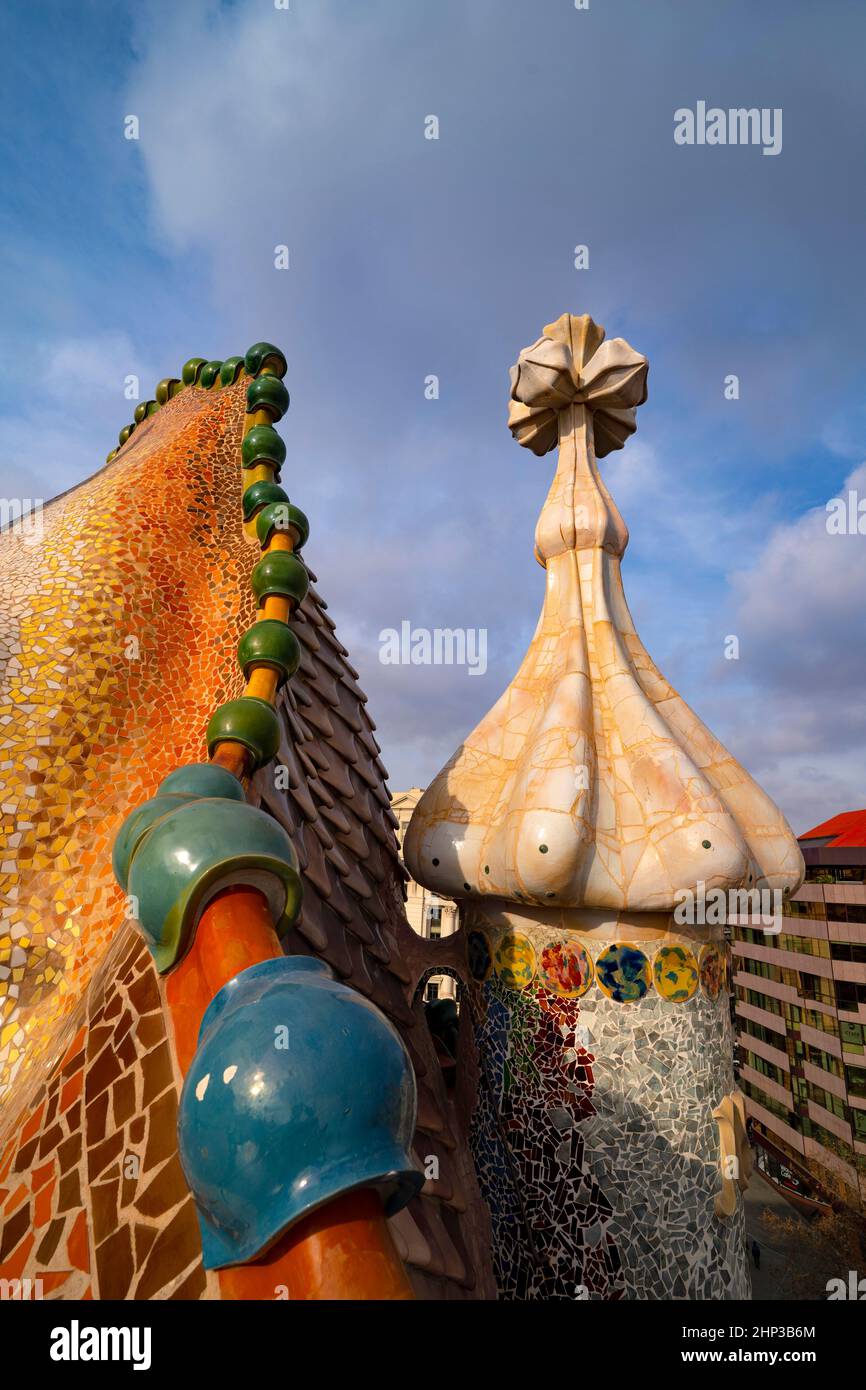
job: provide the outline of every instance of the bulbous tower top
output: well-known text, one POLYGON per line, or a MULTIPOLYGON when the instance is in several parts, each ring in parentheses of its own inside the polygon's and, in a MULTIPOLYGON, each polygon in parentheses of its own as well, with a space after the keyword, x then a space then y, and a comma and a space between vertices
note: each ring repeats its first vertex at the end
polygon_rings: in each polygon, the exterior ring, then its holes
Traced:
POLYGON ((404 844, 405 861, 416 881, 446 896, 488 897, 549 907, 660 912, 674 909, 684 890, 746 888, 794 890, 802 880, 803 862, 795 837, 778 808, 695 715, 655 666, 638 637, 624 596, 620 568, 629 533, 598 471, 597 459, 623 445, 636 426, 636 408, 646 400, 647 360, 620 338, 604 341, 604 331, 587 315, 564 314, 521 354, 512 372, 508 425, 517 441, 540 456, 559 445, 557 471, 536 528, 536 556, 546 571, 546 591, 539 623, 522 665, 505 692, 428 788, 415 810, 404 844))

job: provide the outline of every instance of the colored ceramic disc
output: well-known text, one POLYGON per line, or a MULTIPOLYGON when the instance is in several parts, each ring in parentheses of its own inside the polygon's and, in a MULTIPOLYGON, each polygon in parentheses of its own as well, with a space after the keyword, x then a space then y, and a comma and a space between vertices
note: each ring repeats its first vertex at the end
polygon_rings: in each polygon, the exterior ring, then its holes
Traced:
POLYGON ((585 947, 578 941, 565 940, 550 943, 542 950, 538 973, 540 982, 556 994, 571 998, 579 998, 590 988, 594 973, 591 959, 585 947))
POLYGON ((537 963, 534 947, 529 939, 519 934, 514 934, 503 937, 496 948, 494 955, 494 962, 496 974, 505 986, 512 989, 521 990, 526 988, 531 984, 536 973, 537 963))
POLYGON ((724 962, 721 952, 714 944, 708 943, 701 948, 699 959, 699 971, 701 985, 708 996, 712 999, 716 999, 722 987, 724 976, 724 962))
POLYGON ((655 955, 653 966, 655 988, 662 997, 672 1002, 685 1002, 695 994, 698 986, 698 967, 696 959, 690 948, 679 944, 670 944, 661 947, 655 955))
POLYGON ((491 948, 487 937, 484 932, 476 930, 469 933, 467 943, 469 971, 473 979, 480 982, 484 980, 489 976, 493 962, 491 948))
POLYGON ((643 998, 649 990, 651 982, 650 963, 643 951, 629 944, 619 943, 607 947, 596 960, 596 975, 599 986, 608 997, 619 1003, 636 1002, 643 998))

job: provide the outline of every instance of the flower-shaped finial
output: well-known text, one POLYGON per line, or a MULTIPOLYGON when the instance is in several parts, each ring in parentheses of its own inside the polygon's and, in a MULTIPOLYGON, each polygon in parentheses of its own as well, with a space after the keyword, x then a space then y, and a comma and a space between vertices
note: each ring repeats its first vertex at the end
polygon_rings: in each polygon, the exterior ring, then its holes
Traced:
POLYGON ((604 330, 589 317, 566 314, 544 328, 542 336, 521 352, 512 371, 508 426, 518 442, 540 456, 555 448, 560 438, 560 413, 575 405, 585 406, 592 412, 595 456, 601 457, 622 446, 636 428, 636 408, 647 399, 648 361, 620 337, 604 342, 604 330))

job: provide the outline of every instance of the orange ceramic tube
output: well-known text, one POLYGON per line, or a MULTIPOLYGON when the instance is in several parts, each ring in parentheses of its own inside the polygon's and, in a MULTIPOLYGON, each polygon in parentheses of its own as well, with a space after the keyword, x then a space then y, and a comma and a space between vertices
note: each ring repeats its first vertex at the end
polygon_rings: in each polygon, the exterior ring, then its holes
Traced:
POLYGON ((217 745, 213 755, 210 760, 213 764, 223 767, 229 771, 241 781, 246 777, 250 758, 249 750, 243 745, 230 741, 226 741, 217 745))
POLYGON ((246 696, 259 698, 273 704, 277 690, 278 674, 272 667, 260 666, 252 670, 244 692, 246 696))
MULTIPOLYGON (((412 1299, 414 1295, 388 1229, 379 1194, 369 1189, 338 1196, 290 1229, 261 1260, 219 1271, 222 1297, 232 1299, 412 1299)), ((234 975, 260 961, 281 957, 282 951, 264 894, 241 885, 223 890, 203 910, 191 948, 166 981, 166 999, 172 1018, 178 1064, 185 1075, 195 1053, 201 1020, 212 998, 234 975)), ((210 761, 229 770, 242 782, 249 773, 250 754, 244 746, 227 740, 216 747, 210 761)), ((243 694, 275 702, 278 673, 261 665, 252 669, 243 694)), ((270 594, 259 609, 258 617, 288 621, 294 605, 288 597, 270 594)), ((289 533, 276 531, 268 544, 269 551, 293 551, 293 539, 289 533)), ((269 412, 261 411, 247 417, 245 433, 256 424, 270 423, 269 412)), ((252 470, 246 484, 273 476, 273 470, 266 465, 252 470)))
POLYGON ((292 1227, 270 1251, 254 1264, 222 1270, 220 1278, 224 1298, 249 1299, 404 1301, 414 1299, 414 1294, 389 1232, 378 1194, 368 1189, 347 1193, 318 1209, 292 1227))

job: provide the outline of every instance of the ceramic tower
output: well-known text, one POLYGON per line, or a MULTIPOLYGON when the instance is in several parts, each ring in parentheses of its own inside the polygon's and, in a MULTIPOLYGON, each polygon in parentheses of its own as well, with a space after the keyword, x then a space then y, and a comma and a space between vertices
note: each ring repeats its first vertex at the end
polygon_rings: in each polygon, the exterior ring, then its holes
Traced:
POLYGON ((565 314, 520 354, 512 373, 508 424, 515 439, 539 457, 558 447, 557 469, 535 532, 536 557, 545 571, 545 599, 535 635, 512 683, 427 790, 416 810, 404 845, 408 870, 427 888, 460 901, 462 927, 447 947, 471 1025, 461 1062, 476 1077, 470 1139, 479 1181, 490 1211, 497 1287, 506 1298, 719 1299, 749 1297, 741 1192, 750 1173, 741 1096, 735 1087, 723 911, 704 911, 706 901, 763 911, 800 885, 803 859, 783 815, 664 679, 641 643, 626 604, 620 569, 629 533, 599 471, 598 460, 627 442, 646 394, 647 359, 584 316, 565 314))

